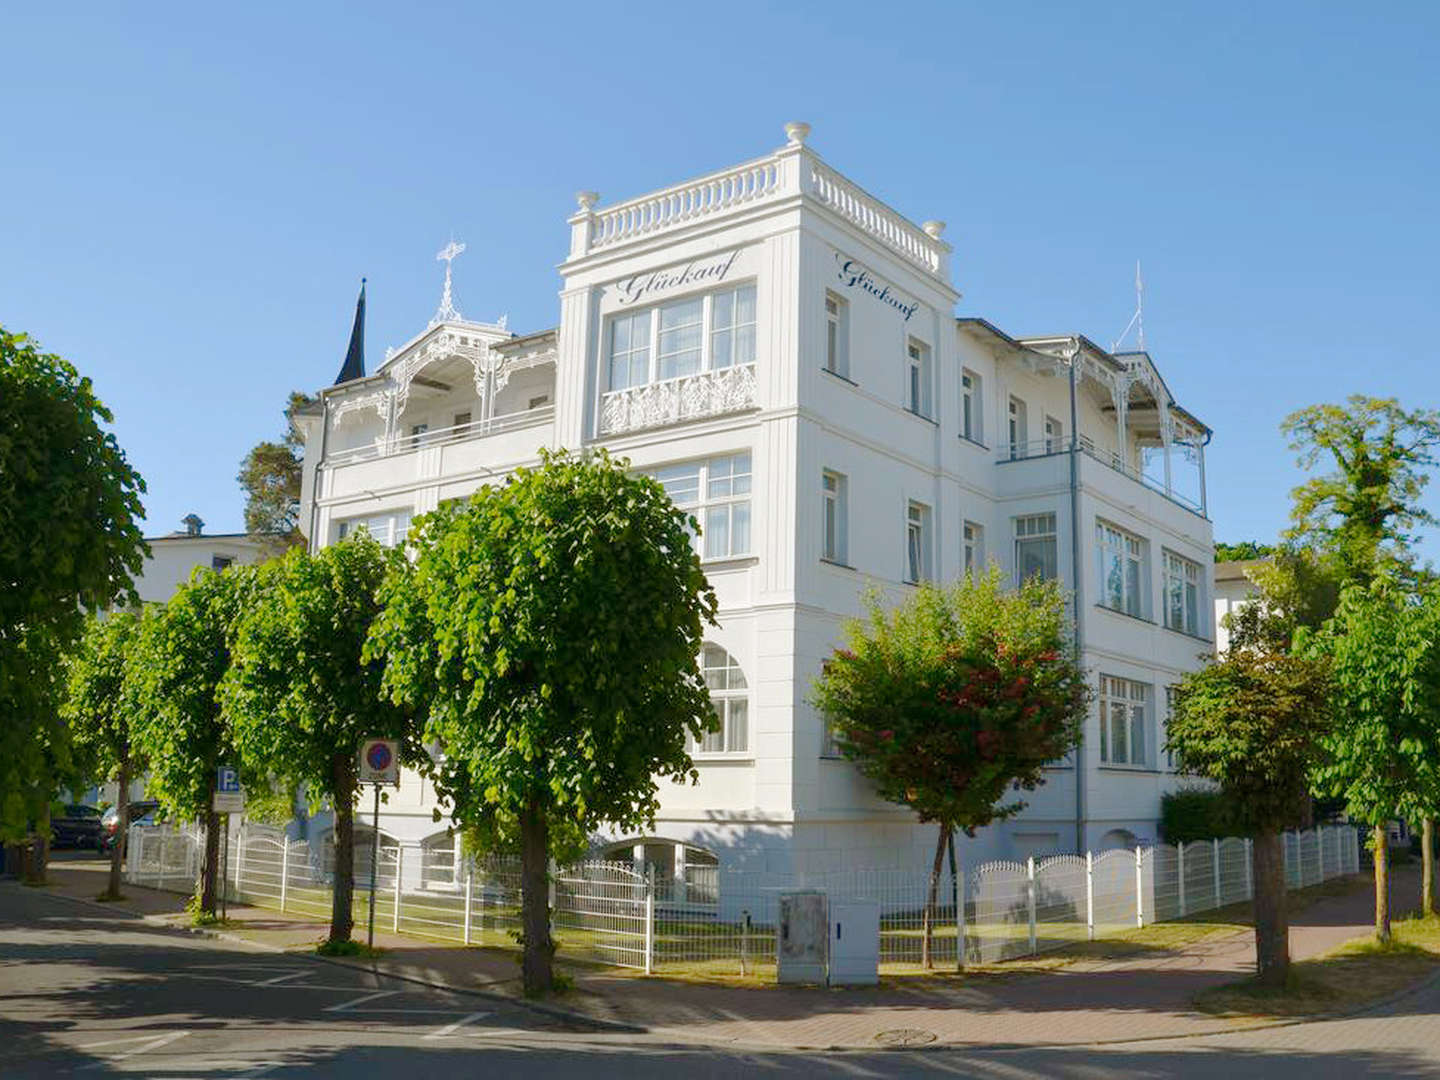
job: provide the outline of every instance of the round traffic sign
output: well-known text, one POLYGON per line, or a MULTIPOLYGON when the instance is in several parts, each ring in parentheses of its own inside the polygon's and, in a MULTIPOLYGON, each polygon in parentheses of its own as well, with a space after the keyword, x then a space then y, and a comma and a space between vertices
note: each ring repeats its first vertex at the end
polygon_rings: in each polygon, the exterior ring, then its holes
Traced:
POLYGON ((383 742, 374 742, 366 749, 366 763, 373 770, 377 772, 384 772, 390 768, 393 756, 389 745, 383 742))

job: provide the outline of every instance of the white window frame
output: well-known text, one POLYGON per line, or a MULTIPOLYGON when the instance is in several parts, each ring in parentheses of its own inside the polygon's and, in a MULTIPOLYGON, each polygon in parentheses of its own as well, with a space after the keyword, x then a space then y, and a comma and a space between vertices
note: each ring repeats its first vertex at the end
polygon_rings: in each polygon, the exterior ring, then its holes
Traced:
POLYGON ((909 584, 918 584, 933 580, 932 559, 933 537, 933 515, 929 506, 916 500, 909 500, 906 505, 905 526, 905 548, 904 581, 909 584))
POLYGON ((721 731, 708 733, 699 741, 688 738, 690 756, 700 759, 751 757, 750 741, 751 715, 749 687, 739 661, 723 647, 706 641, 702 646, 700 661, 702 675, 716 713, 721 718, 721 731))
POLYGON ((1044 435, 1045 451, 1047 455, 1060 453, 1063 448, 1063 426, 1060 420, 1054 416, 1046 415, 1044 419, 1044 435))
POLYGON ((1148 720, 1150 715, 1150 687, 1144 683, 1120 677, 1101 674, 1099 701, 1100 739, 1100 761, 1105 765, 1147 770, 1151 757, 1151 742, 1148 720), (1116 735, 1124 737, 1122 747, 1116 735), (1139 753, 1135 752, 1138 741, 1139 753))
POLYGON ((1041 572, 1042 581, 1059 579, 1057 515, 1052 511, 1017 516, 1012 519, 1012 530, 1014 537, 1014 564, 1016 585, 1024 584, 1023 570, 1024 562, 1023 552, 1031 545, 1049 545, 1049 563, 1054 572, 1048 574, 1041 572))
POLYGON ((1148 545, 1144 539, 1102 518, 1096 518, 1097 575, 1098 606, 1138 618, 1146 618, 1146 595, 1148 545), (1118 599, 1112 593, 1111 568, 1118 563, 1120 592, 1118 599))
POLYGON ((841 565, 848 565, 848 483, 846 475, 825 468, 822 472, 822 517, 821 521, 822 559, 841 565))
POLYGON ((1028 410, 1025 402, 1014 395, 1009 395, 1007 407, 1009 448, 1009 455, 1012 460, 1028 456, 1028 410))
POLYGON ((824 296, 826 315, 826 325, 824 369, 842 378, 850 379, 849 359, 849 306, 847 301, 832 291, 826 290, 824 296))
POLYGON ((969 441, 983 445, 983 406, 982 377, 977 373, 969 369, 962 369, 961 380, 961 436, 969 441))
POLYGON ((1204 608, 1204 573, 1201 564, 1168 549, 1162 549, 1164 584, 1162 598, 1164 624, 1167 628, 1201 638, 1201 613, 1204 608), (1179 620, 1177 626, 1175 602, 1179 598, 1179 620))
POLYGON ((905 383, 904 400, 906 410, 927 419, 932 418, 931 393, 932 350, 927 343, 915 336, 907 336, 906 343, 905 383))
POLYGON ((403 542, 408 533, 413 511, 405 509, 341 519, 334 522, 336 542, 342 541, 362 527, 382 546, 393 547, 403 542))
POLYGON ((962 523, 962 571, 967 574, 979 574, 983 572, 985 564, 984 539, 984 527, 978 523, 967 520, 962 523))
POLYGON ((650 470, 649 475, 661 482, 678 508, 684 510, 699 522, 701 534, 692 536, 692 541, 703 562, 749 557, 753 550, 753 459, 749 450, 738 453, 665 465, 650 470), (709 527, 724 515, 726 543, 722 552, 717 545, 717 532, 709 527), (744 544, 736 544, 737 533, 743 533, 744 544), (694 496, 687 498, 684 493, 693 486, 694 496))
MULTIPOLYGON (((702 293, 682 296, 635 310, 625 310, 607 316, 602 334, 603 350, 602 360, 606 393, 689 377, 705 372, 756 363, 758 344, 758 291, 753 280, 702 293), (684 325, 694 327, 699 339, 698 367, 661 378, 662 313, 699 302, 700 321, 684 325), (628 347, 622 353, 627 359, 625 384, 618 386, 615 377, 615 335, 622 322, 629 322, 632 334, 628 347), (716 299, 731 297, 731 321, 723 325, 717 322, 716 299), (635 324, 645 321, 643 344, 636 344, 633 335, 635 324), (642 382, 635 379, 636 358, 644 362, 646 377, 642 382), (741 299, 748 300, 751 315, 748 320, 740 321, 741 299), (728 358, 720 356, 717 344, 729 334, 728 358), (740 342, 748 342, 748 359, 736 359, 745 351, 740 342)), ((665 356, 677 356, 693 350, 672 348, 665 356)), ((677 333, 677 327, 662 332, 668 335, 677 333)))

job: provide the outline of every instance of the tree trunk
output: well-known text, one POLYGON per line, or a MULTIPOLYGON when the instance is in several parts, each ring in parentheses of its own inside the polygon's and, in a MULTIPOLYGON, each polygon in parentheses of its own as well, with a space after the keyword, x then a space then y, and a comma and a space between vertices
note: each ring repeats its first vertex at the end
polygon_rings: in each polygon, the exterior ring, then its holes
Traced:
POLYGON ((212 918, 216 915, 220 858, 220 815, 212 809, 204 812, 205 828, 205 850, 201 873, 200 892, 200 914, 212 918))
POLYGON ((1427 817, 1423 821, 1422 880, 1422 901, 1421 912, 1423 918, 1436 914, 1434 889, 1435 879, 1435 823, 1433 818, 1427 817))
POLYGON ((943 862, 951 830, 947 824, 940 824, 923 918, 922 949, 922 967, 928 970, 933 967, 933 935, 938 899, 938 885, 943 866, 943 862))
POLYGON ((553 985, 552 965, 555 948, 550 929, 548 866, 548 824, 543 806, 536 800, 532 800, 521 813, 522 864, 521 879, 523 918, 523 988, 526 996, 541 996, 549 993, 553 985))
POLYGON ((27 881, 34 885, 42 885, 46 883, 46 875, 51 835, 51 809, 47 800, 43 813, 38 821, 27 872, 27 881))
POLYGON ((1277 830, 1269 829, 1257 833, 1252 844, 1253 911, 1256 948, 1257 981, 1262 986, 1279 989, 1286 984, 1289 968, 1287 898, 1284 875, 1284 860, 1281 835, 1277 830))
POLYGON ((332 801, 335 818, 333 835, 334 867, 330 941, 349 941, 353 931, 354 852, 355 759, 351 753, 339 753, 332 760, 332 801))
POLYGON ((117 900, 122 898, 122 872, 128 846, 128 791, 130 783, 130 763, 128 755, 121 758, 118 776, 118 790, 115 807, 117 815, 116 820, 117 827, 116 840, 111 852, 111 862, 107 887, 101 899, 117 900))
POLYGON ((1372 840, 1374 851, 1375 915, 1375 931, 1377 940, 1382 943, 1389 943, 1391 936, 1389 901, 1389 879, 1388 840, 1386 824, 1382 822, 1374 826, 1372 840))

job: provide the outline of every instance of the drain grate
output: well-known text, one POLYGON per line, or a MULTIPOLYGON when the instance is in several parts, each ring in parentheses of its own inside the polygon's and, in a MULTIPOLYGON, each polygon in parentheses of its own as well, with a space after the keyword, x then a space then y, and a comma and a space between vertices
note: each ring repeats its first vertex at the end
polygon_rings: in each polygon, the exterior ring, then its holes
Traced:
POLYGON ((925 1045, 934 1042, 937 1037, 933 1032, 923 1029, 901 1028, 888 1030, 877 1033, 874 1037, 874 1041, 883 1046, 900 1047, 925 1045))

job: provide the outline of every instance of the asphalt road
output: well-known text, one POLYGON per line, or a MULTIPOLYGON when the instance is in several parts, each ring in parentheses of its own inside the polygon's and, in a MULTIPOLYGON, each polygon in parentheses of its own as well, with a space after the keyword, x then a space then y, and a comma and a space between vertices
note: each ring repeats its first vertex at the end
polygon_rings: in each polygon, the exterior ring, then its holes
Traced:
POLYGON ((756 1075, 943 1076, 1014 1080, 1048 1077, 1305 1077, 1440 1077, 1440 986, 1370 1016, 1194 1040, 1024 1051, 883 1051, 872 1053, 747 1053, 736 1049, 678 1046, 645 1036, 582 1030, 519 1003, 436 990, 298 956, 264 952, 167 929, 96 906, 79 904, 15 885, 0 884, 0 1077, 135 1076, 167 1078, 334 1078, 589 1077, 623 1074, 628 1079, 756 1075))

